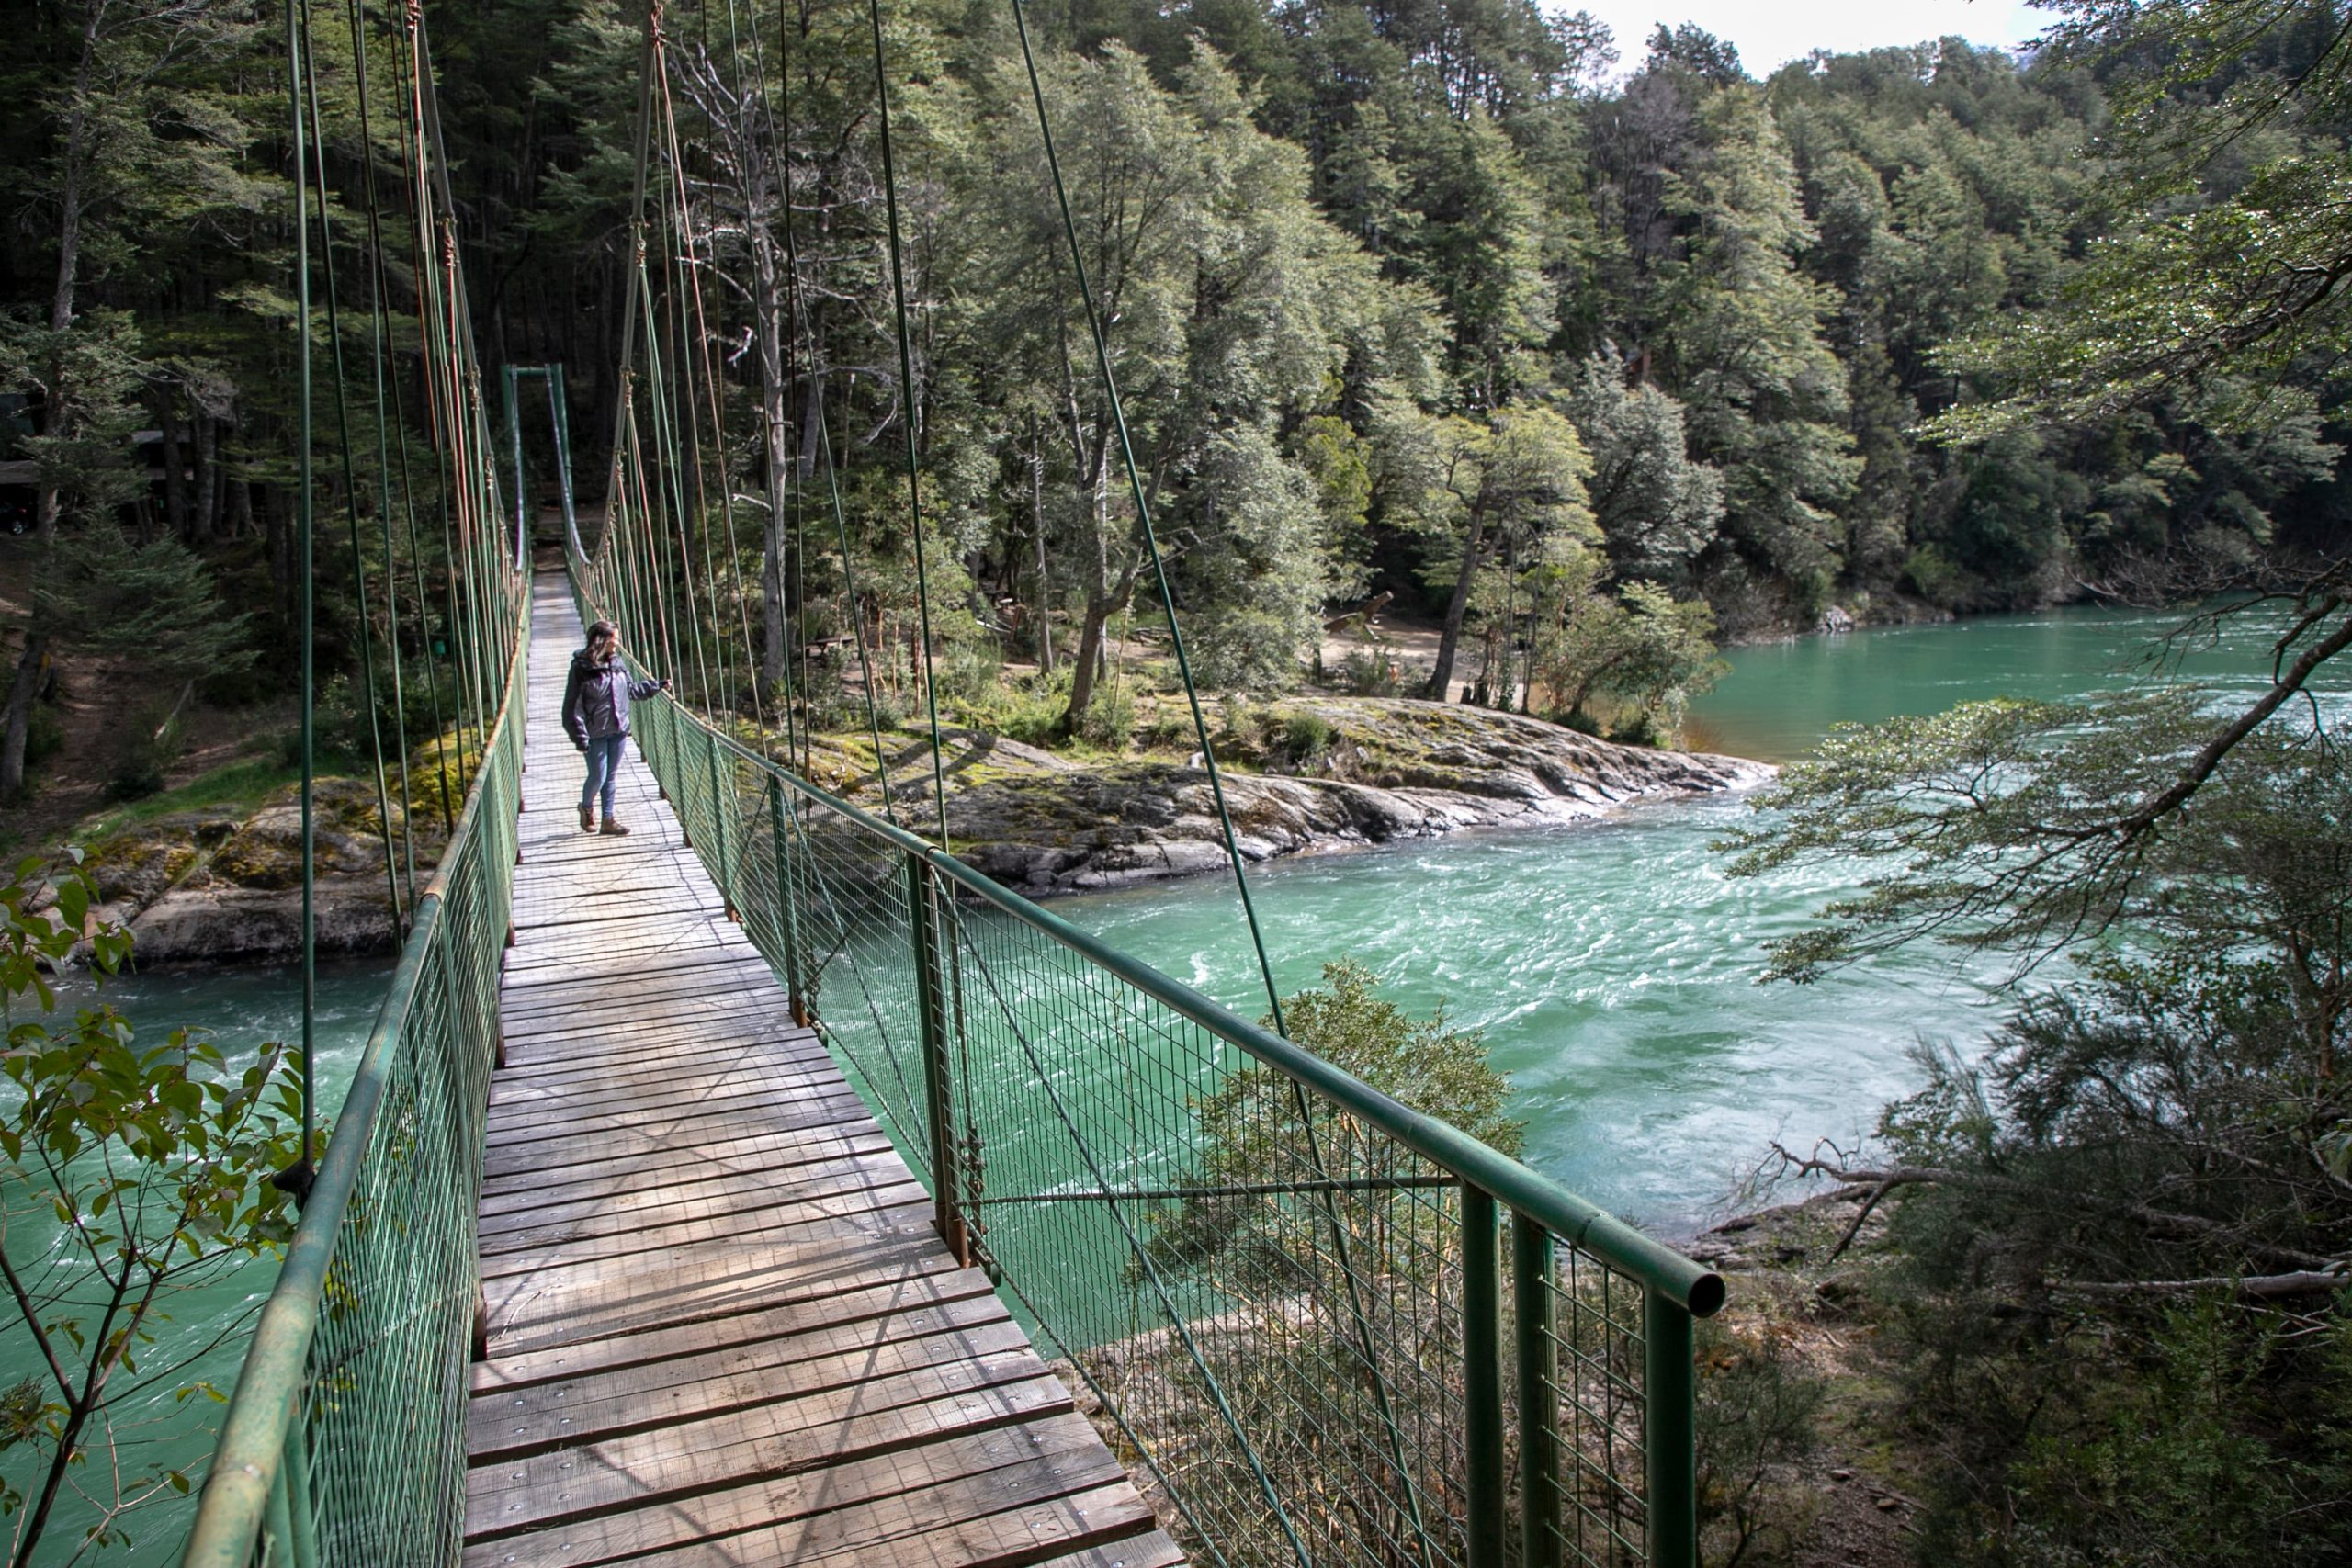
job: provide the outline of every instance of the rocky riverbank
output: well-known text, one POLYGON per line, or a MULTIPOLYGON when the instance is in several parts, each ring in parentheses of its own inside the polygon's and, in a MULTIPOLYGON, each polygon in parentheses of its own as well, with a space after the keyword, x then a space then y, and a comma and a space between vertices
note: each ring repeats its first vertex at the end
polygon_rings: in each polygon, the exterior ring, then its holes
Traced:
MULTIPOLYGON (((1231 716, 1218 742, 1226 797, 1248 861, 1388 843, 1475 828, 1560 823, 1596 817, 1634 803, 1748 788, 1770 779, 1771 768, 1737 759, 1619 746, 1538 720, 1474 707, 1403 699, 1316 697, 1278 700, 1231 716)), ((953 730, 945 738, 949 829, 958 855, 985 874, 1032 896, 1102 889, 1221 869, 1226 858, 1208 776, 1197 759, 1074 758, 972 730, 953 730)), ((215 807, 159 816, 86 843, 85 863, 104 902, 100 915, 130 925, 142 964, 273 962, 300 951, 300 809, 290 792, 280 791, 251 807, 215 807)), ((325 779, 319 785, 316 904, 321 953, 339 955, 388 954, 396 942, 373 790, 359 780, 325 779)), ((901 819, 924 820, 930 790, 927 737, 897 732, 883 739, 901 819)), ((817 782, 877 806, 872 750, 846 738, 816 752, 817 782)), ((420 833, 420 874, 438 841, 420 833)))
MULTIPOLYGON (((1219 743, 1225 792, 1241 854, 1250 862, 1429 837, 1469 828, 1555 824, 1597 817, 1633 803, 1751 788, 1772 778, 1772 768, 1740 759, 1619 746, 1536 719, 1458 705, 1399 699, 1312 697, 1269 703, 1219 743)), ((1033 895, 1105 889, 1222 868, 1226 858, 1209 778, 1196 756, 1189 761, 1080 761, 997 738, 960 731, 948 739, 948 828, 959 858, 1005 885, 1033 895)), ((921 802, 930 794, 926 741, 890 749, 895 798, 921 802)), ((849 784, 856 764, 842 758, 838 784, 849 784)))
MULTIPOLYGON (((277 962, 300 954, 301 928, 301 834, 299 799, 283 789, 254 807, 211 807, 158 816, 84 844, 83 864, 102 900, 96 916, 129 925, 141 964, 277 962)), ((387 954, 396 942, 375 792, 361 780, 321 779, 316 791, 314 906, 319 952, 329 956, 387 954)), ((417 849, 421 879, 442 840, 421 822, 417 849)))

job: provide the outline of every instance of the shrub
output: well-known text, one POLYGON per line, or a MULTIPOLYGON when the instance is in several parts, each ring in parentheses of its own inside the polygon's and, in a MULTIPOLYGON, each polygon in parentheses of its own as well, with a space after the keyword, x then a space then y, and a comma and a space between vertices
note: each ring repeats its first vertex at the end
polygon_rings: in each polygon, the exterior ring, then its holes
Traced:
POLYGON ((29 768, 46 761, 62 749, 64 739, 63 723, 51 704, 37 702, 33 705, 28 716, 25 757, 26 765, 29 768))
POLYGON ((933 677, 938 698, 944 708, 946 705, 986 705, 1001 690, 1001 659, 989 646, 966 644, 951 648, 937 664, 933 677))
POLYGON ((1362 696, 1395 696, 1404 687, 1404 665, 1384 648, 1351 650, 1343 660, 1340 671, 1340 685, 1350 694, 1362 696))
POLYGON ((1337 732, 1328 720, 1315 713, 1299 713, 1290 716, 1283 725, 1280 745, 1281 752, 1293 767, 1304 767, 1319 761, 1329 753, 1337 738, 1337 732))
POLYGON ((1134 701, 1122 686, 1098 687, 1076 728, 1080 738, 1092 744, 1114 749, 1125 747, 1135 732, 1136 716, 1134 701))
POLYGON ((109 759, 106 795, 113 800, 134 800, 156 794, 166 785, 169 770, 186 750, 187 730, 176 704, 152 703, 141 707, 115 737, 109 759))
POLYGON ((1709 1319, 1698 1325, 1697 1487, 1703 1563, 1729 1568, 1758 1555, 1776 1561, 1786 1548, 1798 1505, 1786 1469, 1814 1446, 1815 1418, 1824 1395, 1823 1381, 1797 1365, 1783 1338, 1768 1326, 1742 1335, 1709 1319))
POLYGON ((1145 747, 1157 750, 1182 750, 1188 752, 1197 750, 1197 737, 1189 708, 1182 705, 1164 705, 1156 709, 1151 717, 1138 727, 1138 739, 1145 747))

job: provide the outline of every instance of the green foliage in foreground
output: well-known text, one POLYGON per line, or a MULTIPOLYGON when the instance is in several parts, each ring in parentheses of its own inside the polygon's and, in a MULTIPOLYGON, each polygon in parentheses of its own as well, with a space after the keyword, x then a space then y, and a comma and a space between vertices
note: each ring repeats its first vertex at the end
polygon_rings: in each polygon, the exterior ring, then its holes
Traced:
POLYGON ((1762 803, 1768 815, 1733 839, 1736 874, 1807 861, 1862 868, 1862 892, 1827 906, 1820 928, 1772 947, 1771 974, 1803 981, 1828 966, 1925 937, 2013 954, 2012 1012, 1982 1058, 1922 1047, 1925 1088, 1884 1109, 1871 1151, 1784 1156, 1789 1165, 1893 1198, 1895 1263, 1885 1338, 1918 1440, 1938 1456, 1921 1560, 2005 1568, 2338 1561, 2352 1548, 2352 1447, 2340 1382, 2352 1351, 2352 736, 2313 705, 2285 700, 2340 640, 2341 599, 2303 605, 2278 642, 2281 681, 2233 711, 2187 684, 2160 684, 2087 706, 1996 701, 1842 732, 1762 803))
POLYGON ((130 955, 130 932, 89 919, 96 895, 76 867, 55 878, 54 918, 33 909, 42 863, 28 859, 0 882, 0 1063, 16 1103, 0 1120, 0 1267, 8 1319, 0 1337, 13 1362, 41 1369, 0 1394, 0 1514, 15 1517, 10 1561, 24 1565, 46 1536, 71 1518, 83 1550, 128 1544, 136 1510, 162 1495, 188 1493, 193 1482, 168 1456, 171 1408, 190 1399, 222 1397, 190 1371, 210 1343, 164 1342, 175 1302, 286 1244, 294 1223, 290 1198, 267 1180, 298 1155, 300 1095, 285 1049, 265 1045, 249 1063, 233 1064, 200 1035, 178 1029, 159 1042, 141 1042, 123 1015, 101 1002, 60 1018, 50 976, 84 945, 95 974, 111 976, 130 955))
MULTIPOLYGON (((1299 992, 1283 1002, 1289 1037, 1302 1047, 1414 1109, 1442 1119, 1509 1155, 1520 1151, 1524 1125, 1507 1114, 1509 1083, 1492 1066, 1481 1033, 1449 1028, 1442 1014, 1418 1020, 1378 995, 1375 976, 1361 964, 1344 959, 1323 966, 1324 989, 1299 992)), ((1200 1103, 1200 1154, 1183 1185, 1216 1189, 1323 1178, 1369 1179, 1426 1175, 1425 1163, 1318 1097, 1301 1098, 1288 1077, 1270 1066, 1251 1065, 1236 1073, 1200 1103)), ((1150 1251, 1161 1261, 1194 1269, 1216 1267, 1221 1280, 1250 1292, 1297 1289, 1297 1261, 1286 1254, 1296 1239, 1291 1207, 1239 1196, 1190 1200, 1161 1220, 1150 1251)), ((1339 1209, 1373 1230, 1366 1214, 1410 1200, 1391 1194, 1369 1201, 1351 1196, 1339 1209)))

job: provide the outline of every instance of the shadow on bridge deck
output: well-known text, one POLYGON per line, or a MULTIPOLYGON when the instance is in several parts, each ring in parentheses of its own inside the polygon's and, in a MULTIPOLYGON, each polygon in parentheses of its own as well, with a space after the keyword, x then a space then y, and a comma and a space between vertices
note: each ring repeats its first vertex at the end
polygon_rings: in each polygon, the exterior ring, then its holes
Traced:
POLYGON ((782 988, 726 912, 638 759, 624 767, 617 811, 631 837, 586 837, 574 815, 582 771, 557 714, 579 626, 561 577, 536 583, 525 809, 502 1007, 507 1058, 492 1089, 480 1229, 488 1355, 471 1368, 467 1568, 600 1564, 1056 1564, 1161 1568, 1182 1562, 1114 1458, 975 1269, 959 1268, 932 1230, 930 1201, 809 1030, 792 1025, 782 988))

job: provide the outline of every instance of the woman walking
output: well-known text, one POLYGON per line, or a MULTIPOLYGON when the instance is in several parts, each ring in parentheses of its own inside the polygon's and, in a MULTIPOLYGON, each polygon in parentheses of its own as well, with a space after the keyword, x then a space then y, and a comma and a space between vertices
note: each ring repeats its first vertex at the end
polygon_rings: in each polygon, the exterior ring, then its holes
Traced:
POLYGON ((629 734, 629 704, 668 688, 668 680, 631 681, 620 659, 617 629, 612 622, 601 619, 588 628, 586 646, 572 656, 561 712, 564 729, 588 761, 579 809, 582 831, 623 837, 630 830, 614 819, 615 787, 623 746, 629 734), (601 794, 602 827, 599 830, 595 804, 601 794))

